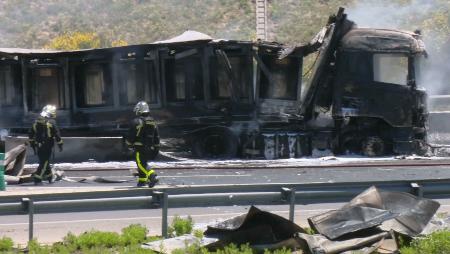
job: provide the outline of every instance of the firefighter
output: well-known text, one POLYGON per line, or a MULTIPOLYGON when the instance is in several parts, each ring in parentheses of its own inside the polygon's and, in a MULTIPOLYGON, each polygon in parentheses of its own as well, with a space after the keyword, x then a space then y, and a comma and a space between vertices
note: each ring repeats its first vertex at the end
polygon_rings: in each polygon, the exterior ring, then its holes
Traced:
POLYGON ((29 134, 29 142, 34 151, 34 153, 38 155, 39 161, 39 165, 36 171, 33 175, 35 185, 42 185, 42 180, 48 180, 51 184, 53 181, 53 175, 49 161, 52 154, 55 140, 61 153, 63 149, 63 142, 60 136, 59 130, 55 122, 56 114, 56 107, 53 105, 46 105, 42 110, 39 117, 33 124, 29 134))
POLYGON ((134 158, 138 168, 138 174, 139 176, 137 184, 138 187, 143 187, 147 185, 151 188, 158 182, 157 175, 153 169, 147 165, 147 161, 154 159, 157 155, 159 151, 159 146, 160 142, 159 138, 158 129, 155 121, 150 115, 149 105, 144 101, 140 101, 135 105, 134 110, 136 117, 130 125, 130 129, 126 138, 126 142, 129 148, 133 149, 134 153, 134 158))

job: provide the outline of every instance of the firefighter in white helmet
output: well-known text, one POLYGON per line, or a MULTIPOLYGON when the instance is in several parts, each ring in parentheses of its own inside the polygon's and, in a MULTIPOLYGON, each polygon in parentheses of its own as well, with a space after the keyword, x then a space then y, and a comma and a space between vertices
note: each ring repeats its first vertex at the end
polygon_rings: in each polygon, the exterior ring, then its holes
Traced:
POLYGON ((63 142, 60 136, 59 130, 55 122, 56 116, 56 107, 53 105, 46 105, 42 110, 39 116, 32 126, 29 133, 29 142, 34 151, 38 155, 39 161, 39 165, 36 171, 33 175, 35 185, 41 185, 43 180, 48 180, 51 184, 54 179, 50 165, 50 159, 55 142, 56 142, 61 153, 63 149, 63 142))
POLYGON ((126 141, 127 145, 134 150, 134 156, 138 169, 139 176, 137 184, 138 187, 143 187, 147 185, 151 188, 158 182, 157 175, 153 168, 149 167, 147 162, 153 159, 158 155, 160 142, 157 125, 154 119, 150 115, 149 105, 144 101, 139 101, 134 108, 136 116, 131 123, 126 141))

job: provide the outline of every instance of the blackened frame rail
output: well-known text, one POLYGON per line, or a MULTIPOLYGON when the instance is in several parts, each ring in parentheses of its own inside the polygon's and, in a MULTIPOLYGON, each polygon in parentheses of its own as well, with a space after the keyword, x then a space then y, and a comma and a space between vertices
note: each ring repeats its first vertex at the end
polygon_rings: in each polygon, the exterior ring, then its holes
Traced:
POLYGON ((29 214, 29 239, 32 240, 34 236, 34 213, 48 213, 94 211, 103 211, 133 209, 162 209, 162 223, 161 232, 164 237, 168 237, 168 208, 204 207, 238 205, 276 205, 289 204, 289 220, 294 221, 295 204, 300 203, 305 204, 317 202, 326 202, 352 198, 371 186, 376 186, 383 190, 408 192, 418 196, 436 197, 443 195, 450 195, 450 179, 430 179, 432 180, 408 181, 384 181, 362 182, 322 183, 298 184, 271 184, 199 186, 168 188, 160 188, 159 190, 139 189, 119 190, 83 193, 73 193, 69 195, 53 194, 20 196, 4 198, 0 196, 0 215, 14 215, 29 214), (105 198, 99 198, 99 194, 105 196, 105 198), (11 202, 15 198, 21 201, 11 202))

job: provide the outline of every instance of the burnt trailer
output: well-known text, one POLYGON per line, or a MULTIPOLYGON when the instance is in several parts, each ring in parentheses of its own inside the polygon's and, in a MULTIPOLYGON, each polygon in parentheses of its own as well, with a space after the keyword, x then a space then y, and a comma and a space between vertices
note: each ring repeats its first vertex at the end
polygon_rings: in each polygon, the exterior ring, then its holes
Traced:
POLYGON ((141 45, 73 51, 48 51, 17 49, 0 49, 0 65, 1 129, 13 136, 24 135, 44 104, 52 103, 58 106, 58 121, 64 137, 80 137, 74 152, 79 153, 84 140, 95 143, 86 147, 96 147, 99 153, 118 148, 108 158, 90 154, 88 158, 104 159, 121 158, 121 137, 126 131, 134 103, 143 100, 149 102, 154 118, 159 122, 162 139, 176 141, 176 148, 191 151, 194 156, 206 158, 228 158, 238 156, 249 158, 291 158, 311 155, 313 151, 329 150, 339 154, 350 152, 376 156, 387 154, 420 153, 426 141, 426 95, 416 82, 419 73, 418 62, 426 53, 418 34, 384 29, 357 28, 340 9, 309 44, 291 47, 272 42, 217 40, 200 33, 189 31, 170 40, 141 45), (310 77, 304 81, 303 65, 304 57, 314 53, 316 57, 310 77))

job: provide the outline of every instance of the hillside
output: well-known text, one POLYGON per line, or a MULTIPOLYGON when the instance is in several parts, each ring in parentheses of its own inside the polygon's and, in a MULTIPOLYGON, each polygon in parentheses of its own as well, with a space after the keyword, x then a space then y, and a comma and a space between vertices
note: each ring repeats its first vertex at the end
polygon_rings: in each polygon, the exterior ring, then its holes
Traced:
MULTIPOLYGON (((201 31, 217 38, 226 38, 250 40, 255 38, 255 27, 254 0, 183 0, 158 0, 74 0, 70 1, 60 0, 16 0, 14 1, 0 1, 0 47, 12 47, 41 48, 53 38, 66 32, 95 32, 107 41, 120 39, 132 44, 145 43, 163 39, 176 35, 188 29, 201 31)), ((383 24, 383 20, 395 27, 407 29, 424 28, 425 32, 449 32, 448 12, 450 8, 450 2, 443 0, 420 1, 396 0, 385 4, 374 1, 340 0, 307 0, 303 1, 293 0, 269 0, 269 13, 270 39, 288 43, 298 43, 308 41, 326 21, 329 14, 335 13, 339 6, 346 7, 350 19, 355 18, 364 23, 383 24), (424 2, 433 7, 423 12, 424 2), (369 17, 377 10, 376 17, 369 17)))

